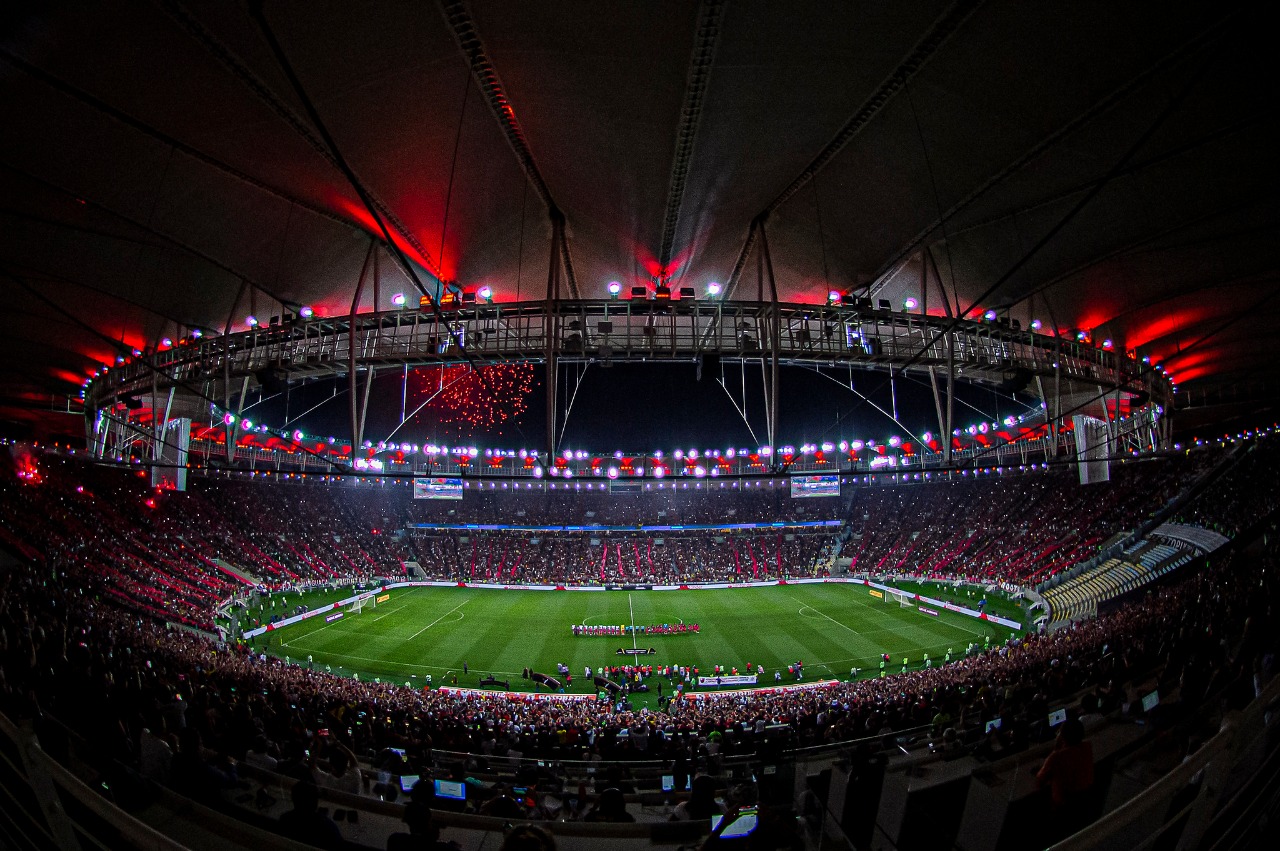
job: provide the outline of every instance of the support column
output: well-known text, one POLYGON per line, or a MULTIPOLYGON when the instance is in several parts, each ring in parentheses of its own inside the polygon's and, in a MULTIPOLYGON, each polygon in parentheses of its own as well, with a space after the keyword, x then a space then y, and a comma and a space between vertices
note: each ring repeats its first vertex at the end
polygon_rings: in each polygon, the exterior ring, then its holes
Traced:
POLYGON ((768 414, 768 427, 772 447, 777 437, 777 428, 779 397, 781 331, 781 320, 780 307, 776 282, 766 230, 762 221, 760 227, 761 246, 768 277, 770 292, 769 328, 770 338, 770 402, 768 414))
MULTIPOLYGON (((943 461, 944 465, 949 466, 952 460, 952 444, 954 425, 954 389, 955 371, 953 335, 948 331, 945 335, 945 341, 947 357, 946 412, 943 461)), ((944 302, 946 301, 944 292, 944 302)))
MULTIPOLYGON (((235 459, 236 444, 235 435, 236 431, 240 426, 240 422, 245 404, 249 380, 247 375, 243 378, 236 411, 235 422, 226 425, 226 439, 225 444, 227 464, 232 464, 235 459)), ((228 394, 228 408, 230 399, 228 394)))
POLYGON ((170 386, 162 418, 156 419, 154 415, 155 405, 155 399, 157 391, 153 373, 153 383, 152 398, 154 439, 152 461, 160 461, 164 454, 163 449, 166 433, 176 389, 176 386, 170 386))
POLYGON ((546 300, 544 312, 544 357, 546 376, 546 424, 545 451, 548 468, 553 464, 557 443, 558 398, 557 394, 558 366, 556 351, 559 333, 558 312, 558 303, 560 291, 560 265, 559 261, 563 236, 564 218, 561 212, 553 209, 551 213, 552 229, 546 300))
POLYGON ((930 380, 940 436, 940 442, 944 447, 944 459, 948 454, 946 448, 950 443, 949 434, 946 433, 946 422, 937 377, 937 368, 930 365, 929 370, 930 380))
MULTIPOLYGON (((367 419, 367 411, 371 390, 372 384, 376 374, 376 369, 370 365, 366 372, 366 380, 363 393, 357 422, 356 441, 356 445, 363 444, 363 436, 367 419)), ((355 457, 355 449, 353 445, 353 461, 355 457)))
POLYGON ((357 389, 357 312, 369 269, 375 253, 375 243, 371 239, 352 300, 348 320, 348 384, 349 406, 352 447, 351 459, 353 463, 359 451, 363 430, 363 418, 358 410, 357 389))

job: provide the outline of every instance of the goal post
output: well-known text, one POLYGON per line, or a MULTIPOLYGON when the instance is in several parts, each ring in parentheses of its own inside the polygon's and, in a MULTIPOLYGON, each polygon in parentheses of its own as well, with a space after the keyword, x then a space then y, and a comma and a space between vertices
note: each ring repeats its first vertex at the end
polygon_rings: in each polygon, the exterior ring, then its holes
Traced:
POLYGON ((346 611, 349 614, 358 614, 362 612, 364 608, 377 608, 376 595, 369 594, 354 601, 346 611))
POLYGON ((889 591, 889 598, 899 603, 901 608, 914 608, 914 601, 912 597, 905 593, 900 591, 889 591))

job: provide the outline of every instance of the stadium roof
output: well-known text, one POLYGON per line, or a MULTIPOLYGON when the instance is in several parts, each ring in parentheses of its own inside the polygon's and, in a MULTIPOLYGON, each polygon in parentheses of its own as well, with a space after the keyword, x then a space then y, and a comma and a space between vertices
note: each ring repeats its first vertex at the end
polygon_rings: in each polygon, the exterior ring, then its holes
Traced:
MULTIPOLYGON (((1268 367, 1279 310, 1275 253, 1280 219, 1277 107, 1269 29, 1252 4, 941 2, 451 2, 414 4, 151 2, 28 5, 7 13, 0 48, 0 277, 6 321, 0 344, 0 404, 9 416, 67 397, 121 346, 144 348, 196 326, 220 331, 289 305, 346 313, 379 216, 428 290, 440 277, 470 289, 488 283, 499 302, 545 295, 553 209, 564 214, 569 293, 605 298, 607 283, 736 284, 737 297, 755 297, 756 222, 763 221, 783 300, 822 300, 828 291, 867 287, 896 304, 921 295, 921 249, 928 249, 929 311, 941 314, 943 290, 971 314, 991 307, 1065 331, 1083 329, 1166 363, 1183 390, 1215 390, 1254 378, 1268 367)), ((380 308, 398 291, 415 294, 405 272, 384 255, 380 308)))

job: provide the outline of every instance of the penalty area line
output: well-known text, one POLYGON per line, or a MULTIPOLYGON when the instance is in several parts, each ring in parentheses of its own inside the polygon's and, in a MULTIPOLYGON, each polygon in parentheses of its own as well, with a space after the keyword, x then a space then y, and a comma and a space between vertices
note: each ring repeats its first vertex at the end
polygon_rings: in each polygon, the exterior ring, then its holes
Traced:
POLYGON ((409 605, 406 603, 392 610, 374 617, 370 622, 376 622, 407 607, 409 605))
POLYGON ((797 611, 799 615, 806 608, 818 615, 839 626, 848 630, 856 635, 862 636, 862 633, 847 625, 838 621, 822 612, 811 605, 803 603, 803 601, 790 595, 786 595, 795 602, 801 603, 801 609, 797 611))
POLYGON ((405 641, 411 641, 427 630, 434 626, 450 614, 454 613, 463 606, 465 606, 473 598, 468 598, 421 629, 405 641))

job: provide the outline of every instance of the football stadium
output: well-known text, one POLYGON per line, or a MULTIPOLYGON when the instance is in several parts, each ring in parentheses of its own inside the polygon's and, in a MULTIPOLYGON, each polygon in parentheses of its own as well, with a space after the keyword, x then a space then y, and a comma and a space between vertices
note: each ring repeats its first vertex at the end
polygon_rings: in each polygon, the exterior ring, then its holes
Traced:
POLYGON ((188 3, 127 1, 18 7, 3 16, 0 270, 9 332, 0 337, 0 849, 451 849, 455 851, 1213 849, 1261 849, 1279 812, 1280 421, 1269 364, 1280 310, 1277 120, 1263 9, 1250 4, 779 3, 709 0, 656 3, 188 3))

